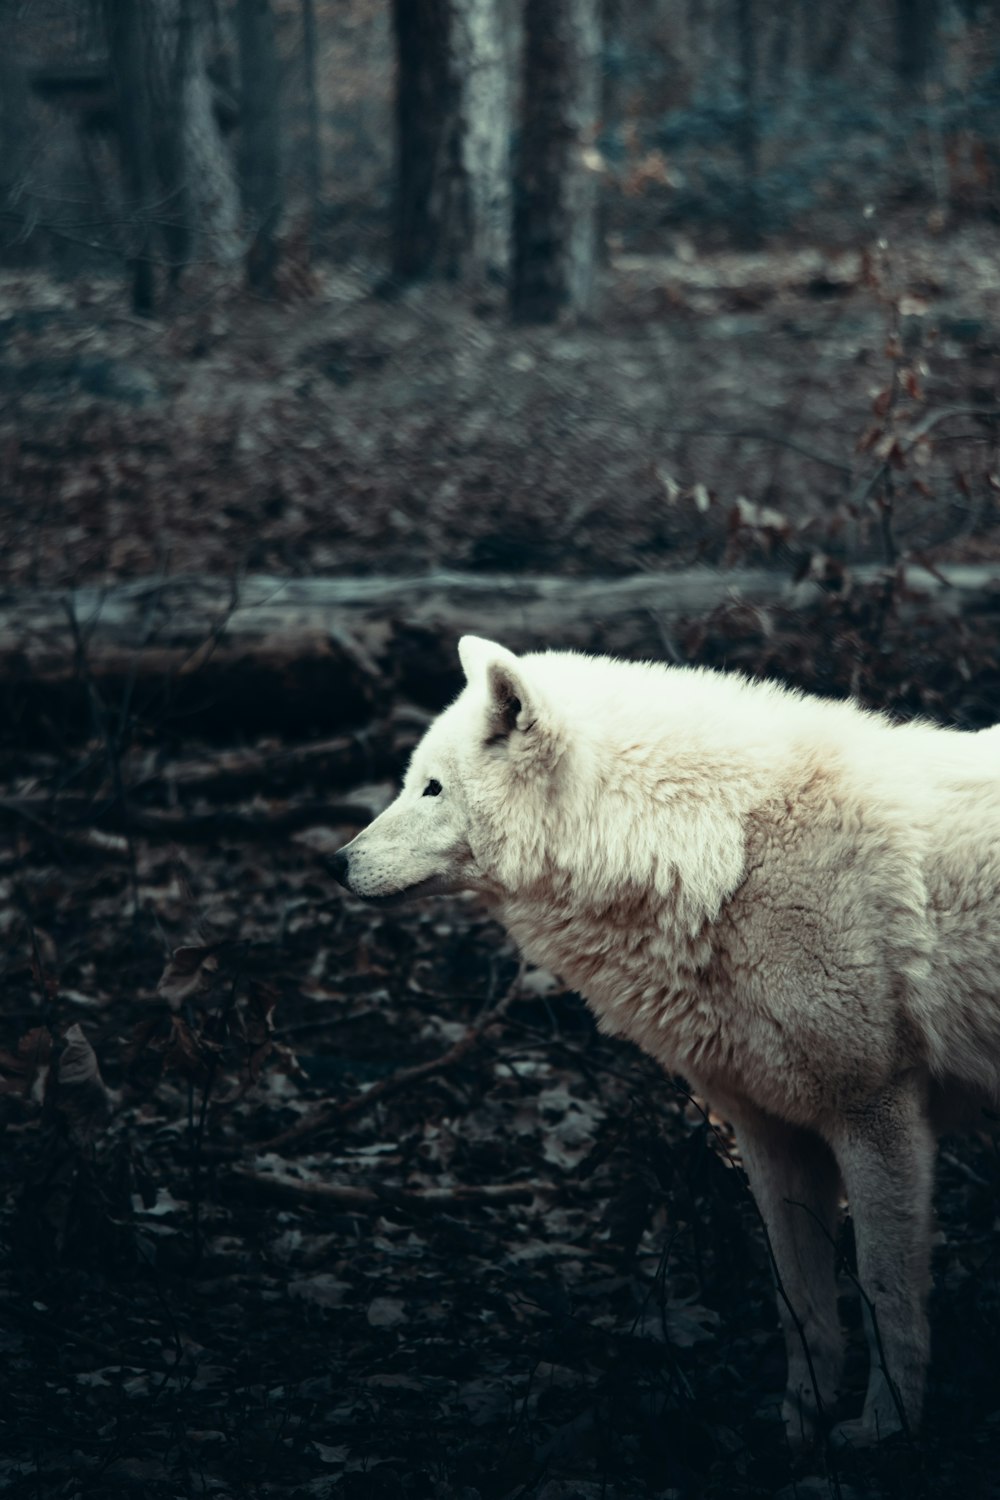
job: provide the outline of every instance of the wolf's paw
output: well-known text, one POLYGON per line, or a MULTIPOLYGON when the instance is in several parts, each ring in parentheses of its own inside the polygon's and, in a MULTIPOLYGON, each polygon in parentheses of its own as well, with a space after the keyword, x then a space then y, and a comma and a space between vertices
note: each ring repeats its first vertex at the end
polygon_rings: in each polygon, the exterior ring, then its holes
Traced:
POLYGON ((874 1371, 871 1378, 863 1414, 860 1418, 839 1423, 831 1430, 829 1442, 836 1447, 873 1447, 910 1441, 910 1436, 899 1392, 891 1387, 882 1371, 874 1371))
POLYGON ((888 1445, 898 1446, 909 1441, 910 1436, 898 1406, 891 1398, 886 1401, 880 1400, 866 1403, 865 1411, 860 1418, 840 1422, 831 1429, 828 1440, 832 1446, 843 1449, 850 1448, 870 1448, 888 1445))
POLYGON ((821 1427, 814 1396, 788 1390, 782 1402, 781 1414, 788 1443, 795 1449, 810 1447, 815 1443, 821 1427))
POLYGON ((837 1406, 837 1372, 840 1364, 839 1351, 826 1358, 820 1350, 813 1359, 811 1366, 789 1355, 788 1382, 782 1404, 782 1416, 789 1444, 796 1448, 811 1446, 829 1426, 837 1406))
POLYGON ((909 1444, 909 1436, 899 1422, 893 1427, 889 1423, 872 1425, 863 1417, 838 1423, 830 1431, 828 1441, 831 1447, 841 1450, 891 1447, 895 1449, 909 1444))

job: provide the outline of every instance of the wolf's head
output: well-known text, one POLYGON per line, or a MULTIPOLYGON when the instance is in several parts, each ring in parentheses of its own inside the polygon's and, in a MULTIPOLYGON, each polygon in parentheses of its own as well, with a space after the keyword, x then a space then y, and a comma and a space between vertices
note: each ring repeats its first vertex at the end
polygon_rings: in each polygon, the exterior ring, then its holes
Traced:
POLYGON ((354 894, 372 900, 474 889, 508 907, 511 897, 550 913, 573 906, 600 909, 628 890, 682 894, 695 926, 736 886, 745 861, 741 811, 759 795, 754 765, 775 731, 766 711, 754 729, 750 685, 699 670, 557 652, 516 656, 498 644, 467 636, 458 645, 467 684, 455 702, 433 723, 414 752, 400 795, 389 808, 330 861, 335 876, 354 894))
POLYGON ((333 856, 329 866, 349 891, 371 901, 472 889, 498 895, 529 877, 542 856, 544 810, 565 744, 541 683, 535 680, 530 666, 540 658, 520 659, 500 645, 467 635, 458 645, 467 685, 457 699, 433 724, 414 751, 399 797, 367 828, 333 856))

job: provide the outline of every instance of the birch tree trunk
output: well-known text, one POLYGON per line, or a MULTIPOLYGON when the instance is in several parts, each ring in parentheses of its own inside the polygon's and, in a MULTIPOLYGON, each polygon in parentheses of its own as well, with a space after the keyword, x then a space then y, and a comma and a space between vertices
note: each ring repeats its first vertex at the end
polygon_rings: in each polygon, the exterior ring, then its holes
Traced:
POLYGON ((597 254, 598 159, 596 141, 600 103, 601 0, 526 0, 524 19, 522 118, 515 190, 512 310, 515 317, 527 321, 552 321, 562 315, 585 313, 592 304, 597 254))
POLYGON ((179 0, 177 70, 182 186, 191 258, 230 266, 239 258, 239 198, 233 166, 214 111, 213 92, 206 65, 207 36, 210 19, 209 0, 179 0))
POLYGON ((248 285, 265 294, 272 293, 277 259, 277 232, 282 206, 280 147, 279 77, 271 0, 239 0, 237 13, 241 74, 241 183, 244 207, 252 238, 246 261, 248 285))
POLYGON ((396 186, 393 272, 404 281, 434 274, 474 282, 505 273, 509 252, 510 218, 510 86, 498 0, 392 0, 397 56, 396 129, 396 186))

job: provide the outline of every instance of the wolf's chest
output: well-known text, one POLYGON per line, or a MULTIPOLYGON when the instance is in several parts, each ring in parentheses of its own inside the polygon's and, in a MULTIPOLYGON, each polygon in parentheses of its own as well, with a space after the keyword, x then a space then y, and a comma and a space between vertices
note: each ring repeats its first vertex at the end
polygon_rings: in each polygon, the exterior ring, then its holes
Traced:
MULTIPOLYGON (((815 1116, 819 1101, 845 1079, 861 1079, 873 1064, 883 1070, 892 1041, 878 1024, 857 1027, 857 999, 830 989, 822 966, 814 965, 804 934, 787 933, 783 946, 772 936, 771 954, 741 901, 730 902, 717 917, 693 927, 668 909, 653 920, 601 921, 589 913, 567 912, 539 921, 539 909, 506 912, 508 926, 527 956, 549 968, 585 997, 602 1031, 632 1041, 670 1072, 680 1074, 710 1097, 746 1098, 789 1119, 807 1123, 815 1116)), ((863 981, 869 986, 876 977, 866 965, 863 981)))
POLYGON ((714 1073, 731 1050, 734 1033, 734 994, 729 967, 717 948, 711 924, 706 923, 693 936, 671 910, 652 913, 633 902, 625 912, 620 907, 553 913, 507 911, 506 922, 526 957, 554 971, 586 999, 602 1031, 631 1040, 671 1070, 703 1074, 709 1065, 714 1073))

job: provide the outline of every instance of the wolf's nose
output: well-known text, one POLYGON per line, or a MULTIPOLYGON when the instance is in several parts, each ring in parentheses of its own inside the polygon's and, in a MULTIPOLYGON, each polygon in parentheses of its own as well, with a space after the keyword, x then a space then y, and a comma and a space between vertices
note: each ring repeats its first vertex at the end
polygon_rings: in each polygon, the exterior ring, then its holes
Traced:
POLYGON ((328 858, 325 862, 329 871, 342 886, 347 887, 348 881, 349 857, 342 848, 328 858))

